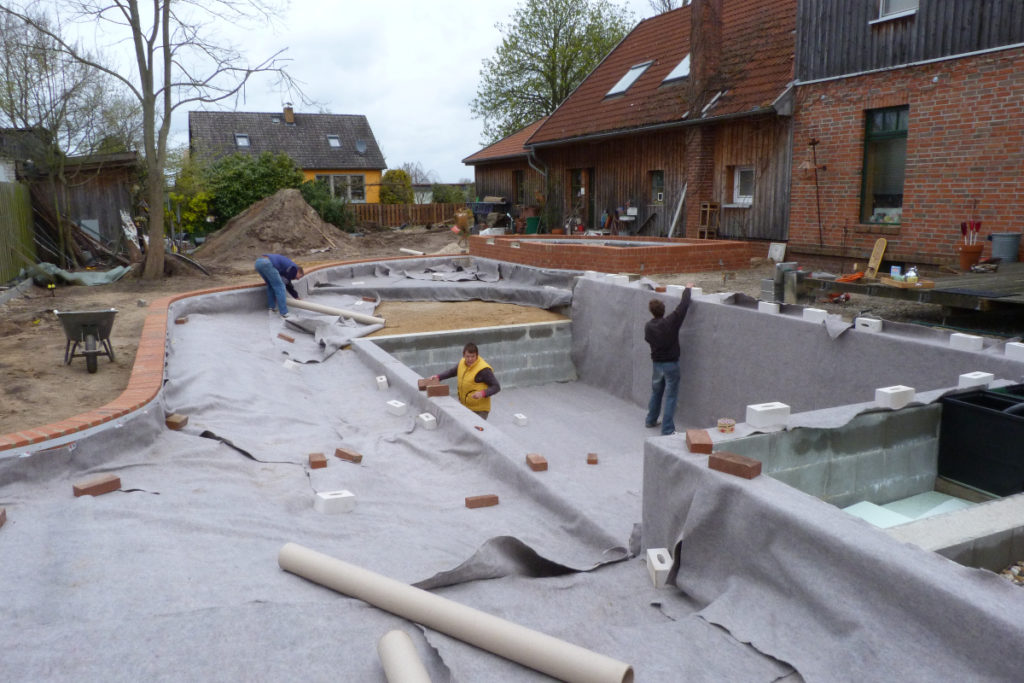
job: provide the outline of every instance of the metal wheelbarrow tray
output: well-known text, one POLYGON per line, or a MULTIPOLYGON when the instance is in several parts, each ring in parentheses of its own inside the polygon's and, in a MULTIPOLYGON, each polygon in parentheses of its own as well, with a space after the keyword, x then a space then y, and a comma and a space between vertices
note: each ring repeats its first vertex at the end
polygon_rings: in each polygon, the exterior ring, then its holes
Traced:
POLYGON ((98 311, 54 311, 61 323, 67 338, 65 353, 64 364, 68 365, 74 357, 85 357, 88 373, 95 373, 97 369, 97 355, 105 354, 112 362, 116 359, 109 340, 110 333, 117 310, 112 308, 98 311), (76 352, 80 344, 84 347, 81 352, 76 352))

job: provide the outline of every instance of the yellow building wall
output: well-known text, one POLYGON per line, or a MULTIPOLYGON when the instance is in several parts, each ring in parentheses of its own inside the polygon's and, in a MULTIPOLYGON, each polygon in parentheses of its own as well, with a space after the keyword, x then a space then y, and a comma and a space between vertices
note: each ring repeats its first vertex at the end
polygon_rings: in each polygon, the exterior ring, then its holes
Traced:
POLYGON ((303 169, 304 180, 315 180, 316 175, 330 175, 334 174, 343 175, 357 175, 362 174, 365 178, 365 186, 366 198, 365 203, 372 204, 379 203, 379 194, 381 185, 382 175, 381 170, 369 170, 365 169, 353 170, 335 169, 309 170, 303 169))

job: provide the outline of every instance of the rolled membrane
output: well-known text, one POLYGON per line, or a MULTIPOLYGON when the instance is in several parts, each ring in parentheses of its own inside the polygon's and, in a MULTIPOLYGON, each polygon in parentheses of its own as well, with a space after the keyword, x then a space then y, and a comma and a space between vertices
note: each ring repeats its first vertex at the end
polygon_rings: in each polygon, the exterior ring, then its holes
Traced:
POLYGON ((380 638, 377 645, 378 652, 388 683, 432 683, 429 675, 420 658, 410 637, 402 630, 392 630, 380 638))
POLYGON ((358 322, 369 324, 385 324, 385 319, 344 309, 336 308, 304 300, 298 300, 288 297, 287 302, 287 307, 293 307, 331 315, 336 315, 352 319, 358 322))
POLYGON ((584 683, 633 683, 633 671, 630 665, 570 643, 419 589, 294 543, 286 543, 279 552, 279 564, 282 569, 339 592, 365 601, 370 604, 561 680, 584 683))

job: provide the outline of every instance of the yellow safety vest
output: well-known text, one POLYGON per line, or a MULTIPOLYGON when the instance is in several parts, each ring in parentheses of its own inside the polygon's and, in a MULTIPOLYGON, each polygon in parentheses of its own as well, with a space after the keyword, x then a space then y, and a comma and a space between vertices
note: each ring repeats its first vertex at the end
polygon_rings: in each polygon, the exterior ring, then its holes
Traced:
POLYGON ((480 399, 475 399, 471 395, 477 391, 484 391, 489 387, 481 382, 477 382, 475 378, 480 371, 492 367, 478 355, 476 362, 470 368, 466 367, 465 359, 460 359, 458 364, 457 381, 459 400, 468 408, 476 412, 490 412, 490 396, 480 399))

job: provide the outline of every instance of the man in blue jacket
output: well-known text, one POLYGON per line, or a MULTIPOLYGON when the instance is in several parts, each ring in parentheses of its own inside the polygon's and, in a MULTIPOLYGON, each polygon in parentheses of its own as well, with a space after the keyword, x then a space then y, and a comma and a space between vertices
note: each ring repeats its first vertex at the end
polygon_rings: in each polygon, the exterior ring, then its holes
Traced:
POLYGON ((304 270, 287 257, 277 254, 265 254, 256 260, 255 269, 266 283, 268 308, 272 310, 276 307, 281 316, 287 317, 288 313, 285 290, 295 299, 300 299, 292 284, 293 280, 301 278, 304 274, 304 270))
POLYGON ((668 435, 675 433, 674 416, 676 408, 680 377, 679 360, 681 352, 679 342, 679 330, 686 316, 691 299, 691 286, 687 285, 679 303, 673 312, 666 316, 664 303, 657 298, 649 301, 649 310, 653 317, 645 324, 645 339, 650 346, 653 365, 652 387, 646 419, 646 427, 653 428, 657 426, 658 416, 664 402, 661 424, 661 434, 668 435))

